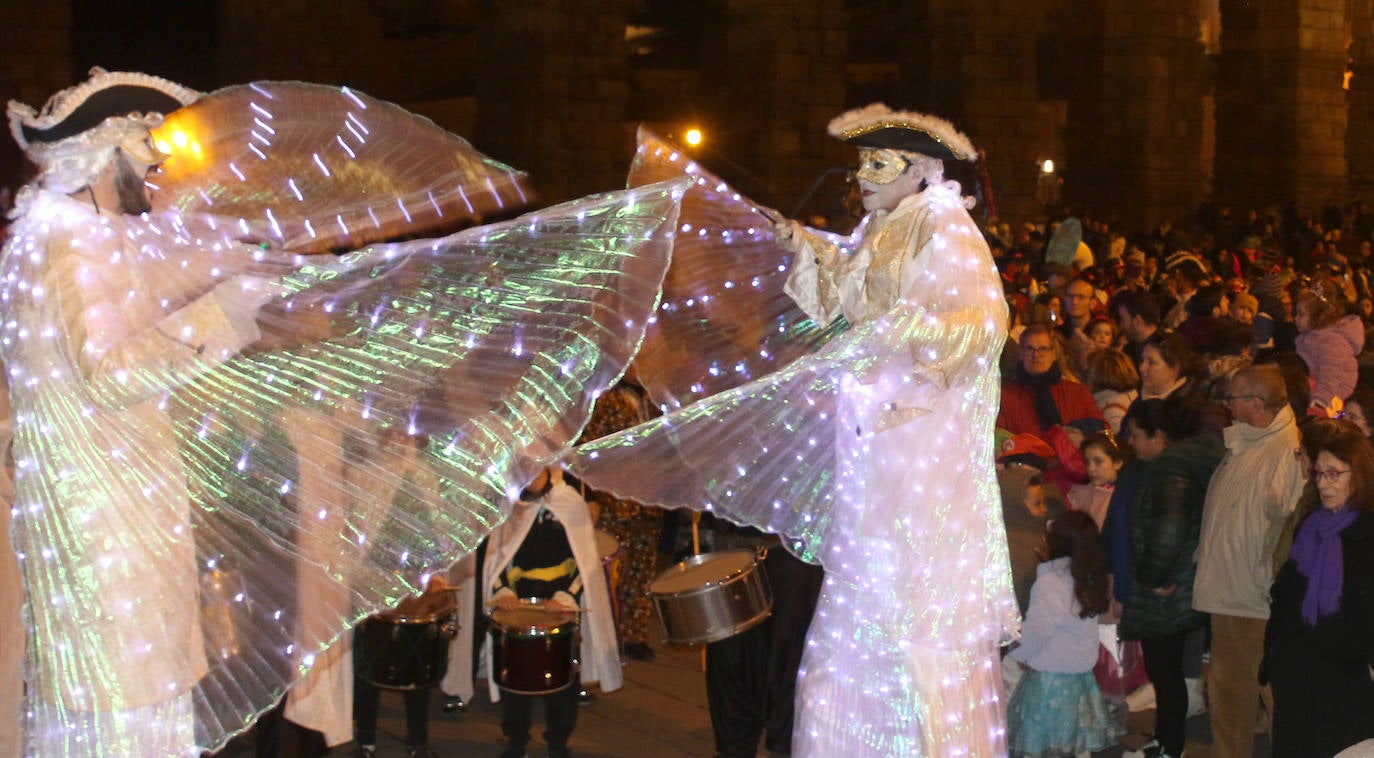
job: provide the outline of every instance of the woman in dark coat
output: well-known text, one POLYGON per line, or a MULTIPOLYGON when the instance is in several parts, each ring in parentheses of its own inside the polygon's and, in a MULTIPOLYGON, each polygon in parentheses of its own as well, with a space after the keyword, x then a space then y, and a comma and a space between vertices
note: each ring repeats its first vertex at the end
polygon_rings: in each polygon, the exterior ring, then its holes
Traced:
POLYGON ((1272 683, 1275 701, 1273 754, 1280 757, 1329 757, 1362 740, 1374 738, 1374 446, 1354 425, 1339 421, 1339 427, 1318 444, 1313 461, 1313 474, 1321 504, 1299 524, 1288 559, 1278 574, 1271 593, 1271 616, 1266 630, 1264 674, 1272 683))
POLYGON ((1119 629, 1122 638, 1140 640, 1148 675, 1155 688, 1157 709, 1154 743, 1146 744, 1144 756, 1182 756, 1188 697, 1183 665, 1185 635, 1205 624, 1205 616, 1192 608, 1192 590, 1204 501, 1210 477, 1224 455, 1222 440, 1202 427, 1200 404, 1187 395, 1138 402, 1128 413, 1132 445, 1138 458, 1147 462, 1128 516, 1131 550, 1131 588, 1119 629))

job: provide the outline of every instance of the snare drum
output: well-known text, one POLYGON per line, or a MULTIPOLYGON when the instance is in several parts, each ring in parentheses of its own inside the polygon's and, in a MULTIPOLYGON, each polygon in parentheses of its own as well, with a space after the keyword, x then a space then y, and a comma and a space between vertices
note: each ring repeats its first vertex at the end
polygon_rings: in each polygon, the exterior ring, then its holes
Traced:
POLYGON ((540 607, 529 606, 511 610, 497 609, 491 613, 492 661, 495 681, 501 689, 519 694, 542 695, 562 690, 570 685, 577 670, 576 652, 579 638, 576 616, 572 613, 547 611, 540 607))
POLYGON ((457 631, 458 619, 456 599, 453 590, 430 591, 421 596, 404 600, 395 609, 368 618, 357 627, 354 638, 355 675, 379 687, 401 690, 423 689, 438 685, 446 673, 450 643, 457 631))
POLYGON ((610 534, 597 528, 594 533, 597 549, 602 563, 603 571, 606 577, 613 617, 618 629, 620 617, 620 610, 619 589, 623 572, 626 549, 610 534))
POLYGON ((753 550, 731 549, 694 556, 671 567, 648 586, 664 632, 664 641, 675 644, 694 644, 718 641, 748 629, 762 622, 771 613, 772 599, 759 554, 753 550))

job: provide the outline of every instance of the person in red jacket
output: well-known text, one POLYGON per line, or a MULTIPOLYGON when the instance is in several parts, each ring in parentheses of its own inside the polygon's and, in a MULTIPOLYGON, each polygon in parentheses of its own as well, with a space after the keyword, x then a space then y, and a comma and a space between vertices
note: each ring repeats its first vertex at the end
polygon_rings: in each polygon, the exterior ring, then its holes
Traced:
POLYGON ((1058 350, 1051 327, 1034 323, 1023 331, 1019 340, 1021 361, 1002 385, 1001 404, 996 426, 1015 434, 1033 434, 1046 441, 1055 451, 1055 458, 1050 463, 1045 476, 1066 491, 1072 485, 1086 481, 1086 471, 1078 447, 1083 435, 1068 424, 1086 418, 1104 420, 1088 386, 1064 376, 1058 362, 1058 350))

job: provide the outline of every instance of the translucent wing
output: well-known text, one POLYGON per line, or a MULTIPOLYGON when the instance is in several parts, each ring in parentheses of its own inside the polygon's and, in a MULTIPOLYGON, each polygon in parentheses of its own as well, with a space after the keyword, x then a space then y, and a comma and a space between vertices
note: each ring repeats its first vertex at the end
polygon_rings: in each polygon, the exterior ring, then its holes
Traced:
POLYGON ((481 154, 463 139, 402 108, 348 89, 300 82, 259 82, 221 89, 171 114, 154 136, 160 148, 171 154, 158 179, 159 203, 188 213, 205 212, 238 219, 258 237, 276 246, 315 252, 355 249, 372 241, 454 230, 493 213, 529 204, 524 175, 481 154))
POLYGON ((897 594, 890 606, 912 614, 894 621, 907 640, 932 639, 955 648, 969 629, 1013 630, 1017 611, 1011 594, 1001 510, 984 506, 998 501, 990 441, 1001 392, 996 360, 1006 340, 1006 307, 991 254, 955 190, 937 191, 928 202, 931 237, 905 251, 910 285, 884 314, 840 332, 819 349, 770 374, 707 397, 638 426, 578 445, 568 458, 575 474, 593 487, 618 496, 669 507, 708 510, 725 519, 783 535, 789 548, 801 558, 822 563, 830 577, 866 591, 876 583, 897 594), (931 578, 944 575, 956 565, 967 592, 951 598, 938 596, 948 585, 931 578))
POLYGON ((666 270, 683 184, 661 184, 600 196, 442 238, 375 246, 340 257, 287 255, 240 242, 238 219, 169 213, 141 218, 100 216, 70 198, 43 193, 28 197, 4 256, 4 351, 17 421, 15 543, 24 560, 32 632, 29 741, 42 755, 151 755, 217 748, 269 707, 357 620, 420 590, 428 577, 466 554, 504 515, 514 493, 580 433, 595 397, 618 379, 640 342, 666 270))
POLYGON ((792 255, 773 244, 771 223, 760 213, 757 206, 674 146, 642 128, 627 184, 634 186, 688 176, 693 183, 683 202, 673 262, 665 282, 663 301, 632 370, 655 402, 666 407, 679 407, 776 370, 823 344, 838 328, 818 326, 804 315, 783 291, 792 255))

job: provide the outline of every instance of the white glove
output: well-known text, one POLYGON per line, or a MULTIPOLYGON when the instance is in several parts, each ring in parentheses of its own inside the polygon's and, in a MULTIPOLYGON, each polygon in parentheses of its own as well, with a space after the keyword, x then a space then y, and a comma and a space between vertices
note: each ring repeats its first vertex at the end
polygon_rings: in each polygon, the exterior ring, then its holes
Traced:
POLYGON ((785 244, 802 231, 802 225, 793 220, 783 217, 777 217, 772 223, 774 240, 780 245, 785 244))

